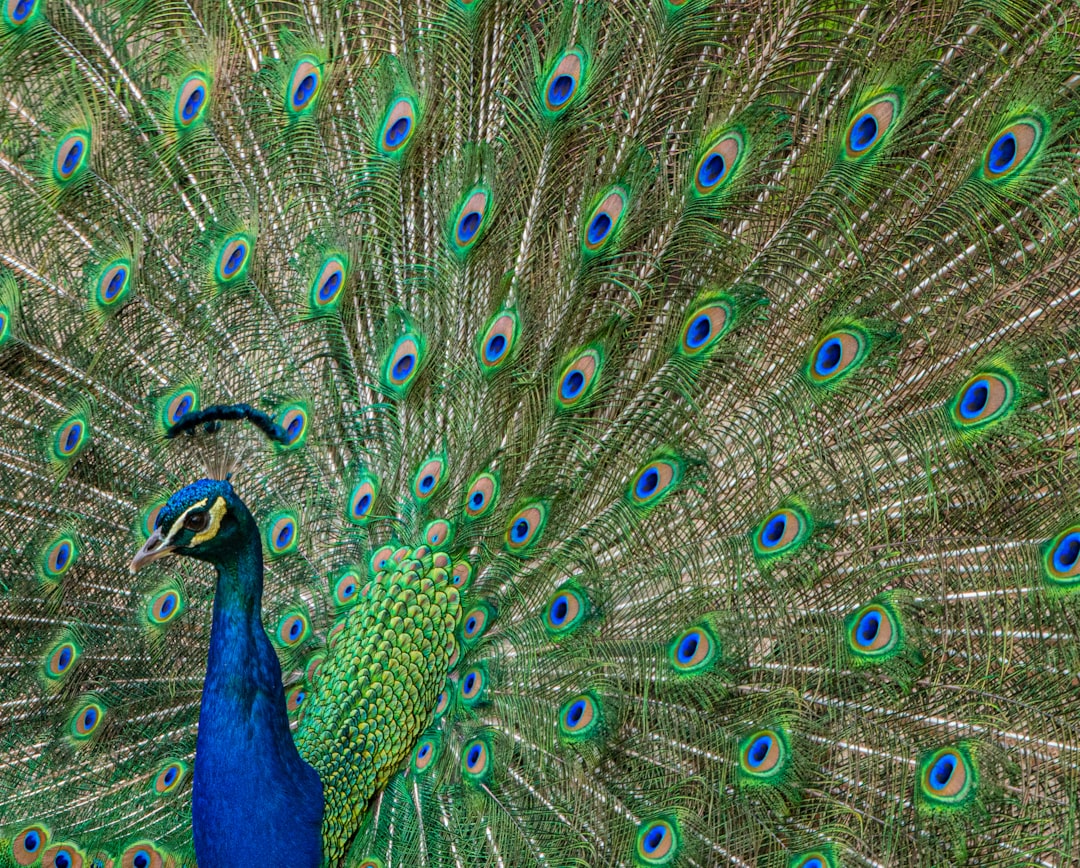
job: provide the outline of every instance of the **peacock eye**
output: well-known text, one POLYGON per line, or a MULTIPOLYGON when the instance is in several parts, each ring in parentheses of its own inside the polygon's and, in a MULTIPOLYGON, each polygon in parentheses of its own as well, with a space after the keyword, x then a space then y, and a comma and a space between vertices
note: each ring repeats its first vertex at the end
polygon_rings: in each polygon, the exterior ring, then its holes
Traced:
POLYGON ((209 515, 205 512, 195 512, 190 514, 185 518, 184 523, 185 529, 195 532, 201 532, 207 528, 209 521, 209 515))

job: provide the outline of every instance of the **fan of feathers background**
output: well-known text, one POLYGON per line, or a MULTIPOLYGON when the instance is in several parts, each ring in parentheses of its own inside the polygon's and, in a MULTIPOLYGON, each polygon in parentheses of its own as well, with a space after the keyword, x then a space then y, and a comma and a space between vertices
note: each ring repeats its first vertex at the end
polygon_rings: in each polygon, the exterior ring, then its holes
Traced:
MULTIPOLYGON (((1061 866, 1078 864, 1080 537, 1077 5, 1015 2, 910 3, 441 0, 294 3, 267 0, 4 0, 0 15, 0 866, 191 866, 191 774, 215 575, 205 564, 173 558, 131 577, 127 567, 168 493, 202 476, 229 473, 266 536, 265 626, 281 657, 290 716, 299 729, 322 663, 401 545, 447 552, 453 620, 448 679, 419 736, 400 736, 401 768, 369 804, 340 864, 372 866, 1061 866), (165 429, 191 409, 245 400, 288 429, 288 445, 272 445, 250 425, 166 440, 165 429)), ((404 671, 381 694, 387 716, 417 699, 404 671)))

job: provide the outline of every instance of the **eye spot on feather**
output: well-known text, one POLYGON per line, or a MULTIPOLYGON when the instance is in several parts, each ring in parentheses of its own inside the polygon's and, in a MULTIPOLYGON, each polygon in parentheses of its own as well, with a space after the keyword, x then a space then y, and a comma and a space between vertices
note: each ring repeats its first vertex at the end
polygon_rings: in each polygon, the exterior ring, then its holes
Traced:
POLYGON ((340 299, 345 286, 346 272, 346 266, 344 260, 339 256, 331 256, 324 261, 317 272, 309 288, 309 304, 313 312, 325 312, 334 308, 340 299))
POLYGON ((465 744, 462 755, 462 769, 463 775, 468 781, 477 782, 483 780, 490 771, 490 749, 482 737, 473 739, 465 744))
POLYGON ((298 520, 293 514, 276 514, 270 519, 265 536, 265 542, 270 554, 275 557, 293 552, 297 549, 299 541, 298 520))
POLYGON ((537 502, 520 509, 510 520, 504 536, 507 547, 512 552, 523 553, 539 541, 547 522, 547 507, 543 503, 537 502))
POLYGON ((95 300, 99 306, 105 308, 110 307, 123 300, 126 295, 130 284, 131 264, 125 259, 119 259, 106 265, 96 285, 95 300))
POLYGON ((454 528, 452 524, 443 519, 438 519, 431 522, 425 527, 424 534, 424 540, 429 546, 446 548, 452 545, 454 534, 454 528))
POLYGON ((162 426, 167 428, 179 422, 185 415, 198 409, 199 399, 198 394, 194 388, 182 388, 168 397, 164 403, 162 415, 162 426))
POLYGON ((958 391, 949 406, 950 415, 955 425, 961 430, 978 430, 1003 420, 1015 409, 1016 383, 1010 376, 993 372, 988 372, 972 376, 958 391))
POLYGON ((67 183, 82 173, 87 164, 89 152, 89 134, 85 131, 75 131, 66 135, 59 144, 55 152, 53 172, 55 180, 61 183, 67 183))
POLYGON ((488 324, 478 338, 478 358, 481 369, 485 374, 492 373, 511 357, 519 335, 520 324, 516 311, 506 310, 494 317, 488 324))
POLYGON ((386 569, 390 563, 395 550, 392 545, 384 545, 373 552, 370 562, 370 566, 373 573, 379 573, 386 569))
POLYGON ((83 868, 84 860, 82 852, 72 844, 65 843, 54 845, 43 853, 41 863, 42 868, 83 868))
POLYGON ((314 108, 322 83, 322 73, 314 58, 303 58, 297 62, 291 75, 287 91, 288 95, 289 107, 294 114, 305 114, 314 108))
POLYGON ((22 866, 28 866, 37 862, 48 843, 49 837, 48 829, 39 825, 33 825, 25 828, 16 833, 12 841, 12 855, 17 865, 22 866))
POLYGON ((122 854, 120 864, 121 868, 163 868, 164 860, 162 855, 155 845, 144 841, 130 845, 122 854))
POLYGON ((476 705, 484 698, 484 692, 486 685, 486 679, 484 671, 478 667, 473 667, 464 674, 459 686, 459 696, 463 704, 469 707, 476 705))
POLYGON ((203 74, 196 72, 189 75, 181 85, 178 91, 174 105, 174 121, 179 129, 184 130, 192 129, 200 124, 204 117, 209 103, 209 81, 203 74))
POLYGON ((800 509, 792 508, 779 508, 770 513, 760 524, 754 534, 753 539, 755 554, 759 559, 767 560, 794 552, 806 541, 812 529, 809 516, 800 509))
POLYGON ((847 635, 849 648, 857 656, 866 659, 879 659, 888 656, 898 648, 901 638, 900 622, 896 615, 888 606, 876 602, 860 608, 846 620, 847 635))
POLYGON ((438 754, 438 743, 434 738, 426 737, 419 741, 413 753, 412 766, 415 772, 422 773, 428 769, 436 761, 438 754))
POLYGON ((184 763, 177 761, 169 761, 154 777, 152 784, 153 791, 158 795, 163 795, 177 791, 187 775, 187 767, 184 763))
POLYGON ((444 688, 438 695, 436 702, 434 713, 436 717, 440 717, 445 714, 450 702, 451 694, 450 689, 444 688))
POLYGON ((1040 150, 1044 135, 1044 125, 1039 119, 1032 117, 1024 117, 1012 123, 994 137, 987 147, 982 163, 983 177, 992 182, 999 182, 1008 178, 1029 162, 1040 150))
POLYGON ((830 332, 820 339, 812 352, 807 371, 811 385, 830 385, 838 382, 859 368, 866 357, 869 344, 865 334, 855 328, 845 328, 830 332))
POLYGON ((337 580, 334 587, 334 601, 337 606, 342 607, 352 605, 358 598, 358 591, 361 584, 360 579, 355 571, 347 570, 337 580))
POLYGON ((350 494, 346 516, 351 523, 358 525, 363 525, 370 519, 375 501, 378 493, 377 481, 370 477, 363 477, 350 494))
POLYGON ((681 480, 683 472, 682 462, 673 457, 661 457, 651 461, 642 468, 631 481, 629 488, 630 501, 635 507, 646 508, 655 506, 669 494, 681 480))
POLYGON ((498 482, 494 475, 488 472, 482 472, 473 479, 466 493, 464 508, 467 518, 472 519, 478 518, 490 512, 496 501, 499 487, 498 482))
POLYGON ((89 426, 86 420, 81 415, 70 418, 59 426, 53 439, 53 455, 56 460, 66 462, 77 456, 89 442, 89 426))
POLYGON ((413 493, 418 500, 424 501, 431 497, 440 487, 445 469, 445 461, 441 458, 433 458, 425 462, 416 473, 413 484, 413 493))
POLYGON ((559 734, 563 741, 576 742, 592 737, 598 733, 601 725, 601 708, 599 700, 590 691, 573 697, 560 708, 558 719, 559 734))
POLYGON ((778 729, 763 729, 754 732, 744 738, 739 745, 739 761, 740 773, 746 781, 758 783, 773 783, 782 776, 789 763, 789 754, 786 740, 778 729))
POLYGON ((381 151, 387 155, 397 155, 401 153, 414 135, 417 113, 415 104, 410 97, 400 97, 391 105, 382 124, 379 142, 381 151))
POLYGON ((242 278, 246 273, 249 263, 253 246, 252 240, 246 234, 235 234, 225 239, 218 254, 215 267, 215 279, 221 285, 229 284, 242 278))
POLYGON ((570 409, 579 404, 592 393, 598 380, 603 361, 601 353, 596 348, 590 348, 581 352, 566 365, 559 378, 555 396, 557 409, 570 409))
POLYGON ((919 777, 919 798, 921 806, 939 808, 954 808, 963 806, 974 798, 977 780, 974 765, 966 750, 959 746, 948 746, 928 753, 921 759, 919 777))
POLYGON ((734 312, 732 304, 727 298, 718 296, 700 301, 686 318, 681 333, 679 349, 683 355, 693 358, 706 355, 730 329, 734 319, 734 312))
POLYGON ((583 242, 586 251, 590 253, 598 253, 609 244, 621 224, 627 202, 627 193, 619 186, 610 190, 593 210, 586 222, 583 242))
POLYGON ((102 705, 94 701, 88 701, 79 706, 71 722, 70 732, 76 741, 81 742, 89 740, 99 729, 105 717, 105 710, 102 705))
POLYGON ((701 155, 695 168, 693 187, 696 194, 700 197, 714 194, 727 184, 735 172, 743 151, 743 141, 740 135, 732 132, 724 134, 701 155))
POLYGON ((384 868, 383 862, 380 859, 370 858, 361 862, 356 868, 384 868))
POLYGON ((38 7, 38 0, 7 0, 5 8, 5 13, 9 23, 13 26, 18 27, 27 23, 34 15, 38 7))
POLYGON ((547 77, 543 88, 545 108, 549 114, 556 115, 565 110, 578 96, 584 68, 584 51, 580 48, 574 48, 561 56, 547 77))
POLYGON ((680 845, 679 829, 673 818, 669 819, 658 819, 644 822, 640 825, 636 841, 636 855, 638 863, 650 866, 668 864, 675 860, 680 845))
POLYGON ((55 647, 50 653, 46 660, 45 671, 46 676, 52 680, 58 680, 69 672, 81 653, 80 649, 74 642, 67 640, 55 647))
POLYGON ((294 715, 301 709, 307 697, 307 687, 300 685, 291 689, 286 697, 286 705, 287 713, 294 715))
POLYGON ((4 307, 0 305, 0 347, 6 342, 10 335, 10 318, 9 311, 4 307))
POLYGON ((1045 546, 1043 560, 1044 576, 1049 584, 1066 589, 1074 589, 1080 586, 1080 525, 1075 525, 1060 533, 1045 546))
POLYGON ((478 242, 484 233, 490 204, 491 194, 485 187, 476 187, 466 195, 465 199, 458 211, 453 224, 452 243, 459 254, 464 254, 478 242))
POLYGON ((78 560, 79 550, 74 538, 68 535, 62 535, 46 548, 42 561, 44 577, 49 580, 58 578, 67 573, 78 560))
POLYGON ((306 409, 301 405, 291 405, 283 409, 277 422, 286 432, 287 443, 283 444, 285 448, 293 448, 302 445, 306 438, 308 431, 308 415, 306 409))
POLYGON ((793 855, 789 861, 789 868, 836 868, 836 863, 835 859, 831 853, 823 850, 816 850, 811 852, 793 855))
POLYGON ((683 631, 669 644, 669 661, 676 672, 685 675, 700 673, 709 669, 715 661, 719 644, 710 630, 703 626, 695 626, 683 631))
POLYGON ((147 606, 147 615, 151 623, 161 625, 169 623, 182 611, 183 601, 179 593, 174 589, 167 589, 150 597, 147 606))
POLYGON ((544 611, 544 625, 546 630, 553 635, 566 635, 573 631, 584 619, 587 612, 587 601, 583 593, 575 587, 564 585, 546 603, 544 611))
POLYGON ((475 607, 466 614, 462 623, 462 635, 466 643, 470 647, 478 641, 487 629, 493 616, 493 612, 486 604, 475 607))
POLYGON ((275 634, 278 642, 285 647, 294 647, 301 643, 307 636, 309 631, 309 624, 307 619, 302 613, 296 613, 285 616, 280 622, 275 634))
POLYGON ((462 561, 455 564, 451 573, 450 583, 453 587, 462 592, 466 591, 471 584, 473 573, 473 568, 471 564, 466 561, 462 561))
POLYGON ((848 126, 844 141, 845 153, 848 159, 860 159, 875 150, 886 138, 900 112, 901 105, 899 94, 890 93, 876 98, 855 112, 848 126))

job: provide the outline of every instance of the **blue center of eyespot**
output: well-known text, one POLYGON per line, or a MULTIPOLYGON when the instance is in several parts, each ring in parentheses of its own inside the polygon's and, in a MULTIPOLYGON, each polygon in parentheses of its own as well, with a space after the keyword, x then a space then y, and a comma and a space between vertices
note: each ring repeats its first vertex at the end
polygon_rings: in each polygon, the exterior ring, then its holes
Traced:
POLYGON ((554 106, 561 106, 569 99, 575 88, 576 82, 572 76, 565 74, 560 74, 554 78, 549 88, 548 95, 549 102, 554 106))
POLYGON ((95 725, 98 715, 96 709, 92 708, 88 708, 84 713, 83 724, 84 729, 89 730, 95 725))
POLYGON ((276 544, 278 548, 282 548, 288 545, 293 537, 294 529, 292 523, 290 522, 284 525, 279 531, 276 540, 276 544))
POLYGON ((586 705, 584 700, 578 700, 570 706, 567 712, 566 719, 568 726, 575 727, 579 724, 585 712, 586 705))
POLYGON ((700 185, 707 188, 714 186, 723 176, 726 169, 726 165, 722 156, 717 153, 709 155, 704 161, 701 166, 698 173, 698 178, 700 185))
POLYGON ((474 745, 468 752, 466 760, 470 769, 473 769, 478 763, 481 757, 482 750, 480 745, 474 745))
POLYGON ((782 514, 772 517, 766 524, 761 534, 761 538, 764 545, 768 547, 772 547, 779 543, 785 532, 787 523, 787 517, 782 514))
POLYGON ((944 789, 948 784, 956 768, 956 757, 950 754, 945 754, 937 760, 931 770, 929 777, 929 782, 931 787, 936 790, 944 789))
POLYGON ((176 604, 176 596, 170 593, 162 598, 159 610, 161 618, 166 618, 171 614, 176 604))
POLYGON ((393 378, 399 381, 405 379, 414 368, 416 360, 416 356, 410 353, 404 355, 395 362, 392 371, 393 378))
POLYGON ((991 172, 1000 173, 1009 168, 1015 160, 1017 149, 1017 142, 1014 134, 1009 132, 997 139, 992 146, 988 158, 988 166, 991 172))
POLYGON ((648 468, 639 478, 635 490, 636 497, 643 499, 649 497, 657 490, 659 483, 659 473, 656 468, 648 468))
POLYGON ((106 286, 104 293, 104 298, 107 302, 113 300, 123 287, 127 276, 127 271, 123 268, 119 268, 115 272, 106 286))
POLYGON ((702 346, 710 337, 712 330, 712 323, 710 317, 705 314, 701 314, 693 320, 687 330, 686 337, 686 343, 692 349, 696 349, 702 346))
POLYGON ((643 839, 643 848, 647 854, 652 854, 662 845, 667 834, 667 829, 662 825, 657 824, 650 828, 643 839))
POLYGON ((319 290, 318 296, 320 301, 326 302, 333 298, 341 285, 342 279, 342 275, 340 270, 334 270, 323 283, 319 290))
POLYGON ((459 240, 464 243, 470 241, 476 233, 479 228, 481 221, 481 214, 477 211, 471 211, 463 217, 459 223, 457 232, 459 240))
POLYGON ((205 89, 200 85, 192 91, 185 102, 182 111, 182 119, 186 121, 192 120, 197 114, 203 103, 205 96, 205 89))
POLYGON ((577 397, 583 390, 585 383, 585 377, 583 373, 577 370, 572 370, 564 378, 562 383, 561 392, 562 397, 567 400, 571 400, 577 397))
POLYGON ((468 618, 465 628, 466 633, 470 634, 476 631, 477 624, 475 616, 468 618))
POLYGON ((178 421, 191 410, 194 401, 190 395, 184 395, 176 405, 172 417, 174 422, 178 421))
POLYGON ((298 706, 303 703, 306 697, 306 693, 303 691, 301 691, 296 694, 295 699, 295 704, 298 706))
POLYGON ((1065 536, 1058 544, 1054 551, 1053 558, 1053 564, 1055 569, 1060 572, 1068 572, 1075 567, 1080 556, 1080 533, 1072 532, 1065 536))
POLYGON ((302 415, 298 415, 288 424, 286 431, 287 436, 290 442, 294 440, 299 436, 304 424, 304 419, 302 415))
POLYGON ((677 658, 680 663, 687 664, 692 661, 698 649, 700 641, 700 633, 694 632, 685 636, 681 642, 677 650, 677 658))
POLYGON ((28 852, 33 852, 37 850, 40 845, 40 838, 37 832, 33 831, 29 831, 25 836, 23 840, 23 848, 28 852))
POLYGON ((966 419, 972 419, 977 417, 982 413, 986 406, 989 394, 989 385, 986 380, 978 380, 966 389, 960 404, 960 413, 966 419))
POLYGON ((871 645, 877 637, 881 623, 881 616, 879 612, 875 611, 867 612, 860 620, 856 632, 857 639, 860 645, 867 646, 871 645))
POLYGON ((824 864, 818 857, 813 857, 802 864, 802 868, 825 868, 824 864))
POLYGON ((478 510, 483 506, 485 499, 483 492, 477 491, 470 496, 470 505, 473 510, 478 510))
POLYGON ((507 341, 505 336, 501 334, 496 334, 489 339, 485 348, 485 357, 490 362, 496 362, 504 353, 507 345, 507 341))
POLYGON ((432 490, 435 484, 435 476, 431 474, 427 474, 421 479, 419 487, 421 492, 426 494, 432 490))
POLYGON ((351 597, 355 592, 356 588, 354 583, 348 583, 342 590, 342 597, 345 598, 351 597))
POLYGON ((56 570, 58 571, 63 569, 68 562, 70 554, 70 545, 65 542, 60 545, 56 550, 54 561, 56 570))
POLYGON ((299 83, 294 93, 293 101, 295 108, 302 108, 311 98, 314 93, 316 86, 316 76, 312 73, 308 73, 299 83))
POLYGON ((590 244, 595 245, 602 241, 609 233, 612 223, 610 216, 605 213, 599 213, 593 220, 588 229, 587 238, 590 244))
POLYGON ((511 537, 512 541, 519 543, 523 541, 527 538, 530 527, 529 523, 526 519, 522 518, 516 521, 511 532, 511 537))
POLYGON ((65 174, 70 174, 77 166, 84 150, 84 146, 82 140, 75 140, 71 145, 63 162, 61 171, 65 174))
POLYGON ((72 862, 70 855, 66 850, 59 850, 54 857, 54 864, 55 868, 71 868, 72 862))
POLYGON ((772 747, 773 743, 772 737, 768 735, 762 735, 756 739, 747 752, 747 761, 750 766, 754 768, 758 767, 763 763, 772 747))
POLYGON ((822 344, 817 353, 814 366, 816 373, 823 376, 833 373, 838 366, 842 357, 842 344, 838 338, 831 338, 822 344))
POLYGON ((299 636, 302 631, 302 626, 299 620, 294 620, 289 629, 289 638, 294 641, 299 636))
POLYGON ((32 12, 36 4, 36 0, 20 0, 12 11, 11 15, 13 23, 20 24, 26 20, 32 12))
POLYGON ((552 604, 550 610, 550 620, 554 625, 559 626, 563 624, 569 612, 569 601, 565 595, 561 595, 552 604))
POLYGON ((401 117, 392 124, 387 130, 385 138, 385 142, 388 147, 395 147, 399 145, 404 141, 408 134, 412 123, 408 117, 401 117))
POLYGON ((421 748, 418 753, 418 759, 425 759, 430 752, 430 744, 425 743, 421 748))
POLYGON ((133 868, 149 868, 151 861, 150 855, 144 850, 139 850, 134 856, 132 862, 133 868))
POLYGON ((367 513, 371 504, 371 494, 366 493, 358 499, 354 508, 354 515, 361 517, 367 513))
POLYGON ((223 273, 225 277, 231 277, 237 272, 243 263, 246 255, 246 246, 243 244, 238 244, 229 257, 223 269, 223 273))
POLYGON ((82 431, 82 426, 78 423, 73 423, 69 429, 66 437, 64 441, 63 450, 65 453, 69 453, 75 449, 79 442, 82 431))
POLYGON ((62 672, 67 668, 71 661, 72 657, 72 651, 70 646, 64 646, 59 653, 57 660, 57 669, 62 672))
POLYGON ((465 694, 467 695, 473 692, 476 682, 476 677, 475 673, 469 673, 465 678, 463 686, 465 694))
POLYGON ((170 766, 163 777, 163 782, 166 787, 171 786, 175 781, 178 775, 178 769, 174 766, 170 766))
POLYGON ((853 124, 849 138, 850 150, 857 152, 865 150, 876 140, 878 133, 878 124, 876 119, 871 113, 866 113, 853 124))

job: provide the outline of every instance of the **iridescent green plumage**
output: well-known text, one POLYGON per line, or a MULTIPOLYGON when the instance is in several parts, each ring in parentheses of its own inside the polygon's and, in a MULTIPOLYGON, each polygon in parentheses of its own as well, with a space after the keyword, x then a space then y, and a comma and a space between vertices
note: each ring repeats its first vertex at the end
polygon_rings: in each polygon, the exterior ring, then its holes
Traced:
POLYGON ((127 573, 171 494, 201 477, 230 478, 254 517, 263 558, 262 623, 282 673, 283 716, 327 792, 323 847, 328 865, 438 868, 699 865, 825 868, 878 865, 1070 865, 1078 863, 1080 607, 1080 281, 1077 2, 950 0, 930 3, 690 0, 351 2, 6 0, 0 4, 0 703, 0 866, 191 866, 196 741, 211 629, 213 569, 179 557, 127 573), (166 436, 185 413, 244 403, 286 435, 272 444, 250 425, 166 436))

